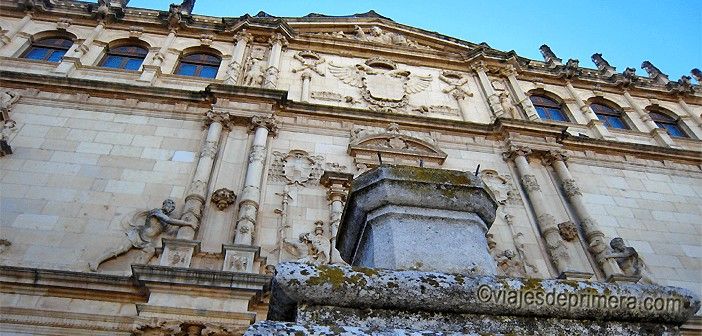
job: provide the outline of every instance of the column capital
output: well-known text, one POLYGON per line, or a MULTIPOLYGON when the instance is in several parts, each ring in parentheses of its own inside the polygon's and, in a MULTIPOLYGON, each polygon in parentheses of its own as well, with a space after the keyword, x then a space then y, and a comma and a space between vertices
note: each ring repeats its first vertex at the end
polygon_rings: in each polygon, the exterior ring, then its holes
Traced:
POLYGON ((288 44, 287 40, 283 35, 279 33, 275 33, 270 37, 268 41, 271 46, 275 45, 276 44, 280 44, 281 46, 285 46, 288 44))
POLYGON ((276 136, 280 126, 280 122, 276 118, 272 116, 265 117, 259 116, 253 116, 250 127, 250 131, 255 131, 257 128, 262 127, 268 129, 269 133, 276 136))
POLYGON ((239 31, 234 35, 234 40, 238 42, 240 41, 244 41, 247 43, 249 43, 253 41, 253 35, 249 33, 246 29, 243 29, 239 31))
POLYGON ((518 72, 516 68, 512 65, 505 65, 504 67, 500 68, 499 73, 501 75, 506 77, 515 76, 519 73, 518 72))
POLYGON ((476 72, 484 72, 484 74, 487 70, 487 66, 485 62, 483 61, 478 61, 470 65, 470 69, 476 72))
POLYGON ((528 147, 519 145, 511 145, 508 150, 503 153, 503 158, 506 160, 511 160, 517 157, 517 156, 521 156, 526 157, 532 154, 532 149, 528 147))
POLYGON ((205 124, 209 125, 215 122, 221 123, 223 127, 228 128, 230 125, 232 119, 230 114, 226 112, 214 110, 210 109, 206 114, 207 119, 205 124))
POLYGON ((334 171, 325 171, 320 179, 320 184, 328 188, 327 192, 327 196, 330 201, 336 197, 340 197, 341 202, 345 202, 349 190, 353 179, 353 174, 349 173, 334 171))
POLYGON ((567 154, 563 151, 554 149, 555 150, 550 150, 545 152, 542 157, 543 163, 546 165, 550 165, 558 161, 564 162, 568 160, 568 158, 567 154))

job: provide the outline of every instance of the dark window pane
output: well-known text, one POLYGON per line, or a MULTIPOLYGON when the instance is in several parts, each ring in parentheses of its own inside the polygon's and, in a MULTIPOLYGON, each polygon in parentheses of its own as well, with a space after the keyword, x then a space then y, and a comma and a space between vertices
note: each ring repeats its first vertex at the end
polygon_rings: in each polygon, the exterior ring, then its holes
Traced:
POLYGON ((47 60, 51 62, 60 62, 62 57, 63 57, 66 52, 65 50, 55 50, 57 51, 53 51, 47 60))
POLYGON ((549 113, 552 120, 563 121, 568 121, 567 119, 560 109, 556 109, 552 108, 550 110, 549 108, 549 113))
POLYGON ((116 56, 108 55, 104 62, 103 63, 102 67, 115 68, 120 68, 121 63, 123 58, 118 56, 116 56))
POLYGON ((215 78, 217 74, 218 68, 214 67, 207 66, 203 66, 201 71, 200 73, 200 77, 207 78, 215 78))
POLYGON ((181 63, 179 66, 177 73, 179 75, 190 76, 194 76, 197 68, 195 65, 186 63, 181 63))
POLYGON ((608 127, 622 129, 628 129, 628 128, 621 118, 620 118, 613 116, 607 116, 606 119, 607 119, 606 126, 608 127))
POLYGON ((536 106, 536 109, 538 114, 541 119, 549 119, 547 114, 545 108, 538 106, 536 106))
POLYGON ((126 70, 139 70, 143 60, 141 59, 129 59, 126 64, 125 67, 126 70))
POLYGON ((32 47, 32 48, 29 52, 29 53, 24 57, 28 59, 39 60, 44 60, 46 56, 49 51, 49 49, 44 48, 32 47))

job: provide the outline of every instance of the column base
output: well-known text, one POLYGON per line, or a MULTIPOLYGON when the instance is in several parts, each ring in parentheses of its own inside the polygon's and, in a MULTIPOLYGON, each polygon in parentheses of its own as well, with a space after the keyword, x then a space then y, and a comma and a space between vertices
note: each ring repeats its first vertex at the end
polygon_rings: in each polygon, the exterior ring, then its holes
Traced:
POLYGON ((159 265, 164 266, 188 268, 190 265, 193 255, 199 252, 201 243, 200 241, 179 239, 165 238, 162 239, 163 245, 163 253, 162 253, 159 265))
POLYGON ((234 244, 224 244, 222 247, 222 252, 225 256, 222 270, 232 272, 259 273, 261 268, 260 247, 248 245, 234 244))

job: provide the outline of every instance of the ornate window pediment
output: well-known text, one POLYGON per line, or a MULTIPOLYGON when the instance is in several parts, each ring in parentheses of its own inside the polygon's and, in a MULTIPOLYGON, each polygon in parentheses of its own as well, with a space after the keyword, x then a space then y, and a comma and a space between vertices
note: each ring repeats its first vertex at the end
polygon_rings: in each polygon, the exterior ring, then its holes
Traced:
POLYGON ((400 130, 398 124, 392 123, 385 129, 352 129, 351 140, 347 151, 354 159, 357 168, 362 171, 377 166, 382 158, 383 164, 398 164, 414 166, 438 167, 443 164, 447 156, 437 145, 436 141, 429 136, 414 132, 400 130))

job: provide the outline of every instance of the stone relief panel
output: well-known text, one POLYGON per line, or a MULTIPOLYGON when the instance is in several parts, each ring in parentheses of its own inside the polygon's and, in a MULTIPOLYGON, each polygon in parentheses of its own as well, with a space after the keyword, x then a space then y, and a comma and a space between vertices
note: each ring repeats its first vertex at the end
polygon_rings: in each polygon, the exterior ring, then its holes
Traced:
POLYGON ((399 69, 396 63, 390 60, 382 58, 373 58, 362 63, 358 63, 352 66, 342 66, 329 62, 329 70, 336 78, 349 85, 359 88, 361 97, 368 103, 371 110, 386 112, 397 112, 409 104, 409 96, 427 89, 430 85, 433 79, 431 75, 414 75, 411 71, 399 69))
POLYGON ((381 163, 411 165, 415 166, 438 167, 442 165, 448 155, 439 148, 436 140, 425 134, 403 130, 396 123, 392 123, 385 129, 372 129, 354 128, 351 132, 351 137, 348 152, 354 159, 357 169, 362 172, 376 166, 381 163))
POLYGON ((289 153, 273 152, 273 159, 269 173, 270 178, 274 181, 305 186, 309 184, 318 184, 320 178, 324 171, 324 157, 317 155, 311 155, 305 151, 299 150, 291 150, 289 153))
POLYGON ((245 64, 244 75, 242 81, 242 86, 262 87, 266 76, 266 64, 265 60, 267 49, 261 46, 255 46, 251 48, 249 59, 245 64))
POLYGON ((292 69, 292 73, 308 73, 313 72, 320 76, 325 76, 325 70, 320 65, 327 61, 321 56, 315 52, 307 50, 303 51, 300 51, 292 57, 300 63, 300 64, 292 69))
POLYGON ((326 36, 336 38, 345 39, 368 42, 393 46, 402 46, 412 48, 427 50, 433 50, 433 48, 418 43, 408 38, 403 34, 387 31, 377 26, 373 26, 367 29, 355 25, 352 32, 339 31, 328 33, 312 33, 306 34, 312 36, 326 36))

